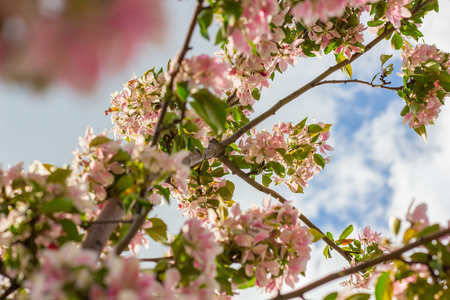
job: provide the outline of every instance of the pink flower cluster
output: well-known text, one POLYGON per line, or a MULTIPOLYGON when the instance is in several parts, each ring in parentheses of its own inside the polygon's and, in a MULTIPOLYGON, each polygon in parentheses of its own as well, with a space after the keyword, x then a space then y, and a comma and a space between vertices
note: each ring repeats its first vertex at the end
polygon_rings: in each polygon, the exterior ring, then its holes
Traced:
MULTIPOLYGON (((124 138, 128 141, 135 140, 142 135, 147 139, 153 135, 159 116, 162 103, 163 87, 166 82, 170 77, 171 71, 164 73, 161 71, 157 73, 152 69, 140 78, 132 77, 124 86, 122 91, 112 93, 111 106, 104 114, 111 114, 111 119, 114 126, 112 130, 115 136, 124 138)), ((175 79, 174 90, 175 93, 177 83, 187 82, 188 86, 188 92, 194 92, 200 88, 212 89, 219 97, 227 90, 232 87, 228 72, 229 74, 230 65, 216 57, 210 57, 205 55, 201 55, 184 60, 181 64, 180 70, 175 79)), ((192 127, 196 128, 194 132, 189 132, 193 137, 200 140, 205 148, 212 137, 210 128, 206 123, 202 121, 194 110, 189 107, 183 108, 179 107, 169 112, 175 114, 181 118, 182 114, 181 109, 183 109, 183 124, 192 123, 192 127)))
POLYGON ((178 282, 177 270, 170 270, 166 271, 164 282, 158 281, 155 275, 142 273, 137 259, 133 257, 123 258, 109 256, 103 264, 98 263, 97 254, 89 250, 84 250, 66 243, 60 250, 48 250, 41 253, 40 258, 41 267, 39 271, 34 273, 27 282, 27 287, 30 291, 30 299, 63 299, 83 295, 90 299, 110 300, 129 299, 176 299, 175 287, 178 282))
POLYGON ((27 172, 24 171, 21 163, 4 171, 0 168, 0 202, 7 203, 6 212, 0 213, 0 246, 9 247, 37 233, 37 237, 33 239, 33 243, 43 247, 54 247, 58 245, 57 238, 63 234, 63 229, 59 221, 64 219, 79 223, 79 213, 70 213, 66 210, 58 211, 52 211, 47 208, 56 199, 68 198, 70 202, 69 206, 73 206, 80 214, 92 206, 88 192, 88 186, 73 177, 61 178, 60 182, 48 180, 53 171, 57 172, 57 168, 52 166, 47 168, 39 162, 34 162, 29 168, 27 172))
POLYGON ((197 178, 193 178, 191 177, 188 184, 189 188, 187 193, 183 194, 179 193, 172 193, 172 196, 179 200, 178 208, 183 214, 189 218, 197 218, 203 221, 207 221, 208 211, 209 208, 215 209, 215 207, 210 203, 212 199, 219 202, 219 196, 217 192, 220 188, 225 187, 226 180, 217 178, 210 183, 203 185, 199 185, 194 182, 197 178))
MULTIPOLYGON (((422 74, 427 65, 430 61, 434 61, 438 63, 442 69, 440 72, 445 72, 450 73, 450 62, 448 53, 438 50, 434 45, 420 44, 413 48, 405 43, 405 50, 402 54, 402 69, 407 75, 414 76, 416 68, 421 68, 420 74, 422 74)), ((417 128, 423 125, 430 125, 437 119, 444 101, 438 98, 438 93, 444 92, 444 89, 439 85, 439 81, 436 81, 433 88, 428 91, 428 93, 420 103, 420 108, 416 113, 410 112, 403 117, 403 124, 408 123, 409 128, 417 128)), ((417 95, 409 95, 413 98, 417 98, 417 95)), ((450 93, 445 92, 446 96, 450 93)))
POLYGON ((115 137, 122 137, 128 140, 134 140, 141 135, 153 135, 155 126, 159 116, 159 107, 161 103, 160 99, 162 86, 165 82, 165 78, 162 72, 158 76, 153 72, 147 72, 149 73, 139 78, 132 77, 125 85, 122 91, 112 93, 111 108, 106 111, 105 114, 111 114, 111 119, 114 125, 113 130, 115 137))
MULTIPOLYGON (((228 76, 228 74, 230 67, 229 63, 221 61, 218 57, 211 57, 207 55, 201 55, 188 58, 182 61, 180 70, 174 81, 177 82, 182 82, 184 81, 188 83, 188 89, 191 91, 203 87, 208 89, 210 88, 220 97, 223 92, 231 88, 231 82, 228 76)), ((165 74, 167 80, 170 75, 170 72, 165 74)))
MULTIPOLYGON (((307 182, 315 175, 320 172, 321 168, 315 163, 314 156, 319 149, 323 154, 334 149, 326 143, 330 136, 329 130, 324 130, 314 142, 311 142, 315 135, 308 133, 308 126, 298 128, 290 123, 279 122, 272 127, 272 134, 265 130, 258 132, 254 127, 251 131, 251 135, 244 140, 240 140, 239 147, 247 162, 256 163, 269 162, 273 161, 282 163, 286 169, 292 169, 285 178, 278 176, 272 177, 276 184, 284 183, 294 192, 300 191, 301 186, 306 187, 308 186, 307 182), (283 151, 289 155, 292 153, 292 164, 285 160, 282 154, 283 151)), ((318 123, 317 125, 325 128, 324 123, 318 123)), ((325 157, 325 163, 329 162, 330 157, 325 157)))
POLYGON ((292 9, 292 13, 295 18, 303 21, 307 26, 311 26, 318 20, 323 22, 327 22, 330 18, 342 16, 348 6, 355 7, 362 7, 369 3, 378 1, 374 0, 339 0, 335 1, 321 0, 304 0, 295 5, 292 9))
POLYGON ((387 10, 385 16, 386 20, 392 23, 392 25, 396 28, 400 28, 402 19, 411 17, 411 12, 405 6, 411 3, 411 0, 388 0, 387 10))
POLYGON ((184 242, 184 248, 188 255, 194 259, 194 267, 202 273, 186 286, 180 287, 179 292, 191 299, 210 299, 215 298, 215 290, 221 289, 215 278, 217 274, 215 261, 216 257, 222 253, 223 249, 216 240, 213 234, 207 229, 202 226, 202 222, 198 220, 193 219, 186 221, 181 231, 184 242))
POLYGON ((261 209, 254 205, 246 212, 242 212, 238 203, 231 208, 231 213, 226 220, 219 220, 214 212, 210 210, 210 220, 213 225, 212 230, 218 239, 226 248, 228 247, 239 253, 238 260, 248 277, 256 276, 256 286, 264 289, 268 292, 281 289, 283 282, 292 287, 299 279, 300 274, 306 270, 306 264, 310 257, 310 246, 313 238, 306 227, 301 225, 298 218, 301 213, 288 202, 271 205, 270 200, 265 198, 261 209))
POLYGON ((92 89, 97 82, 102 70, 115 68, 127 62, 137 52, 139 43, 149 38, 161 39, 165 23, 162 2, 158 0, 135 0, 93 1, 81 2, 74 0, 61 0, 57 1, 39 0, 31 1, 9 1, 1 3, 0 14, 0 75, 7 79, 33 83, 37 87, 42 87, 52 81, 60 81, 82 90, 92 89))
MULTIPOLYGON (((151 147, 145 144, 145 139, 142 135, 133 143, 121 146, 122 140, 113 141, 106 138, 106 131, 100 134, 95 136, 92 129, 88 126, 84 140, 80 138, 81 152, 77 149, 73 152, 75 156, 72 162, 72 168, 75 173, 80 172, 79 175, 82 181, 89 183, 97 201, 105 200, 107 193, 107 189, 111 187, 115 184, 116 176, 131 172, 128 168, 128 163, 135 161, 142 163, 144 168, 148 173, 157 175, 152 182, 147 182, 147 178, 137 178, 146 184, 157 184, 162 182, 170 175, 173 183, 180 191, 185 191, 187 187, 186 184, 190 171, 189 167, 183 164, 182 162, 187 153, 183 151, 178 152, 172 156, 166 153, 158 151, 155 147, 151 147), (128 156, 120 159, 115 158, 121 152, 128 156), (100 139, 99 144, 95 143, 100 139)), ((131 173, 130 176, 137 175, 131 173)))
POLYGON ((232 53, 235 48, 238 53, 243 53, 250 55, 252 51, 249 41, 254 44, 260 43, 262 36, 270 36, 271 33, 269 25, 273 19, 274 16, 279 12, 280 8, 277 0, 266 0, 262 1, 258 0, 244 0, 239 3, 242 8, 242 14, 236 24, 231 24, 228 29, 229 41, 228 47, 228 52, 232 53))

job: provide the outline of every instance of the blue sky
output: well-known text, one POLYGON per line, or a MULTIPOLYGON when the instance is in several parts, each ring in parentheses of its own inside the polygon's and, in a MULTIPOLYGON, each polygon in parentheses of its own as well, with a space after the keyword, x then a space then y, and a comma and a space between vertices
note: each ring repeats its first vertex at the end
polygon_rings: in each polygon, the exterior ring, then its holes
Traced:
MULTIPOLYGON (((343 228, 352 223, 357 228, 368 225, 379 231, 388 232, 387 221, 391 215, 403 217, 411 200, 428 203, 431 220, 447 224, 450 207, 450 191, 448 187, 450 176, 450 110, 444 106, 435 126, 430 127, 427 144, 411 130, 401 124, 400 112, 404 104, 393 92, 354 85, 337 85, 315 88, 290 104, 258 127, 270 129, 277 120, 297 122, 306 117, 327 123, 333 123, 331 144, 335 149, 331 163, 311 182, 305 194, 295 195, 282 188, 278 190, 319 226, 338 235, 343 228)), ((22 161, 27 165, 36 160, 57 165, 70 163, 72 150, 77 147, 78 137, 83 135, 87 126, 92 125, 96 133, 111 128, 110 118, 103 115, 109 105, 110 93, 120 88, 134 73, 138 75, 153 67, 165 66, 181 46, 195 1, 180 1, 170 0, 168 6, 174 16, 169 19, 170 27, 167 31, 167 42, 159 45, 148 43, 142 46, 139 56, 126 68, 115 74, 104 74, 98 88, 90 94, 79 94, 64 86, 54 86, 41 93, 21 85, 0 82, 0 163, 4 168, 22 161)), ((327 68, 333 61, 326 57, 320 60, 314 59, 304 60, 294 68, 277 77, 270 90, 265 90, 256 108, 256 115, 327 68)), ((441 1, 441 13, 428 16, 423 27, 427 43, 436 43, 439 48, 450 52, 450 40, 446 29, 450 28, 450 1, 441 1)), ((358 60, 353 66, 355 78, 370 80, 379 69, 379 54, 394 53, 387 42, 371 51, 366 59, 358 60)), ((321 253, 321 244, 308 265, 307 278, 301 284, 337 269, 343 261, 323 261, 321 253)), ((244 208, 253 203, 260 203, 263 195, 237 180, 236 198, 244 208)), ((213 49, 204 41, 197 36, 193 39, 194 54, 212 53, 213 49)), ((163 217, 172 213, 175 208, 161 208, 156 214, 163 217)), ((181 217, 169 225, 174 234, 182 222, 181 217)), ((155 252, 144 252, 144 256, 156 257, 155 252)), ((247 295, 255 295, 255 291, 243 293, 242 298, 247 295)), ((335 78, 344 78, 343 74, 337 74, 335 78)), ((320 291, 312 295, 324 295, 320 291)))

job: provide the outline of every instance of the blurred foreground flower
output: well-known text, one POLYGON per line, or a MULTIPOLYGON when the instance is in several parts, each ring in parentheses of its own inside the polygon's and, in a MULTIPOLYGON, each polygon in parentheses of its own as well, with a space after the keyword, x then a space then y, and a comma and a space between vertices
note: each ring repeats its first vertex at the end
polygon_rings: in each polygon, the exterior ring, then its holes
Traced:
POLYGON ((139 43, 148 39, 157 39, 162 37, 164 25, 163 1, 157 0, 112 0, 108 1, 96 0, 85 1, 71 0, 13 0, 0 3, 0 75, 2 79, 31 83, 34 87, 40 89, 55 81, 63 82, 77 89, 86 91, 92 89, 97 82, 102 71, 116 68, 126 63, 136 53, 139 43))

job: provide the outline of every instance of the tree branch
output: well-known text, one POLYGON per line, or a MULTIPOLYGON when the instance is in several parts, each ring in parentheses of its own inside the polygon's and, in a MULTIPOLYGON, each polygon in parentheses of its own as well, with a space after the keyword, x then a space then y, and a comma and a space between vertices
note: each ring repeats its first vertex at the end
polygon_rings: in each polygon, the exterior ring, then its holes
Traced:
POLYGON ((383 84, 374 84, 369 82, 356 79, 351 79, 347 80, 335 80, 321 81, 317 83, 313 84, 313 86, 319 86, 325 84, 334 84, 345 83, 343 84, 350 83, 359 83, 367 85, 372 87, 377 88, 385 89, 395 91, 401 90, 404 87, 390 87, 386 86, 383 84))
POLYGON ((129 229, 125 236, 122 239, 116 246, 114 250, 115 254, 119 255, 125 250, 128 245, 145 222, 147 216, 150 210, 151 209, 144 209, 144 212, 142 212, 143 207, 140 207, 139 211, 135 211, 135 216, 134 214, 133 220, 129 229))
POLYGON ((316 288, 324 284, 335 280, 340 278, 366 269, 381 263, 393 260, 400 259, 402 254, 410 250, 415 248, 426 244, 432 241, 450 234, 450 228, 443 229, 435 233, 426 236, 419 239, 415 242, 407 245, 388 254, 380 256, 370 261, 365 262, 344 270, 330 274, 304 287, 292 292, 274 297, 272 300, 289 299, 297 297, 303 298, 303 295, 307 292, 316 288))
POLYGON ((86 237, 82 244, 82 249, 88 249, 95 250, 99 255, 102 253, 103 249, 111 234, 113 233, 117 226, 117 223, 108 221, 120 219, 124 212, 123 203, 119 196, 115 196, 107 200, 102 210, 95 223, 90 226, 87 231, 86 237))
POLYGON ((8 296, 16 291, 20 286, 15 279, 10 279, 10 286, 4 291, 2 295, 0 295, 0 300, 8 299, 7 298, 8 296))
MULTIPOLYGON (((220 155, 218 158, 222 163, 230 169, 233 174, 238 176, 250 185, 256 189, 277 199, 282 203, 286 202, 287 200, 279 194, 271 189, 268 188, 254 180, 239 168, 231 161, 224 155, 220 155)), ((320 233, 325 235, 322 239, 329 246, 334 249, 350 263, 351 259, 347 252, 342 249, 335 243, 330 239, 313 223, 303 214, 298 217, 302 221, 310 228, 314 228, 316 230, 320 233)))
POLYGON ((181 63, 189 49, 189 45, 196 23, 198 15, 202 9, 203 0, 197 0, 197 4, 189 26, 188 32, 183 45, 181 51, 173 65, 174 66, 170 76, 169 82, 168 82, 163 104, 159 117, 152 140, 151 145, 153 146, 157 144, 159 140, 161 133, 162 126, 164 122, 166 112, 171 101, 171 97, 170 97, 173 86, 175 78, 181 66, 181 63))

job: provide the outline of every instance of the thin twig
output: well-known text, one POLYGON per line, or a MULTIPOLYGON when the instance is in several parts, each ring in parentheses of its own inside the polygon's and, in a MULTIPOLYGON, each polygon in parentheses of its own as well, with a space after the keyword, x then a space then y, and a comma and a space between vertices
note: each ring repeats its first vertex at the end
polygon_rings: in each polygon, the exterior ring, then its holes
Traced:
POLYGON ((421 238, 416 241, 390 253, 385 255, 380 256, 370 261, 365 262, 344 270, 330 274, 304 287, 289 293, 277 296, 271 299, 273 300, 290 299, 297 297, 302 297, 305 293, 314 289, 322 285, 340 278, 361 271, 365 270, 371 267, 379 264, 385 262, 393 260, 400 259, 402 254, 410 250, 426 244, 432 241, 440 238, 450 234, 450 226, 449 228, 443 229, 435 233, 426 236, 421 238))
MULTIPOLYGON (((277 199, 282 203, 286 202, 287 200, 279 194, 271 189, 266 187, 254 180, 239 168, 231 161, 224 155, 217 157, 221 162, 231 170, 231 172, 239 177, 256 189, 277 199)), ((349 262, 351 262, 351 258, 346 251, 342 249, 333 241, 329 238, 313 223, 303 214, 299 215, 299 219, 305 223, 309 228, 313 228, 325 236, 322 238, 327 245, 334 249, 349 262)))
POLYGON ((7 298, 8 296, 17 290, 20 286, 17 282, 16 280, 13 280, 8 288, 4 291, 2 295, 0 295, 0 300, 8 299, 7 298))
POLYGON ((202 9, 203 0, 198 0, 194 13, 192 17, 188 31, 183 45, 180 53, 174 63, 172 72, 170 73, 170 77, 165 95, 163 104, 155 130, 152 140, 151 145, 154 146, 158 143, 162 131, 161 128, 162 128, 167 110, 171 101, 170 95, 172 91, 175 78, 181 66, 182 61, 186 54, 189 49, 189 46, 193 33, 197 20, 198 15, 202 9))
POLYGON ((142 262, 158 262, 159 260, 166 259, 173 260, 173 257, 160 257, 158 258, 140 258, 139 261, 142 262))
POLYGON ((135 216, 134 214, 133 220, 129 229, 125 236, 119 242, 116 246, 114 250, 115 254, 119 255, 125 250, 128 245, 132 240, 136 234, 137 232, 142 226, 145 222, 147 216, 150 211, 150 209, 143 209, 141 206, 139 211, 135 211, 135 216))
POLYGON ((343 84, 350 83, 359 83, 367 85, 372 87, 377 88, 385 89, 395 91, 401 90, 403 87, 404 86, 396 87, 392 87, 386 86, 383 84, 374 84, 369 82, 356 79, 351 79, 347 80, 333 80, 321 81, 314 84, 313 85, 313 86, 317 86, 325 84, 336 84, 345 83, 343 84))

